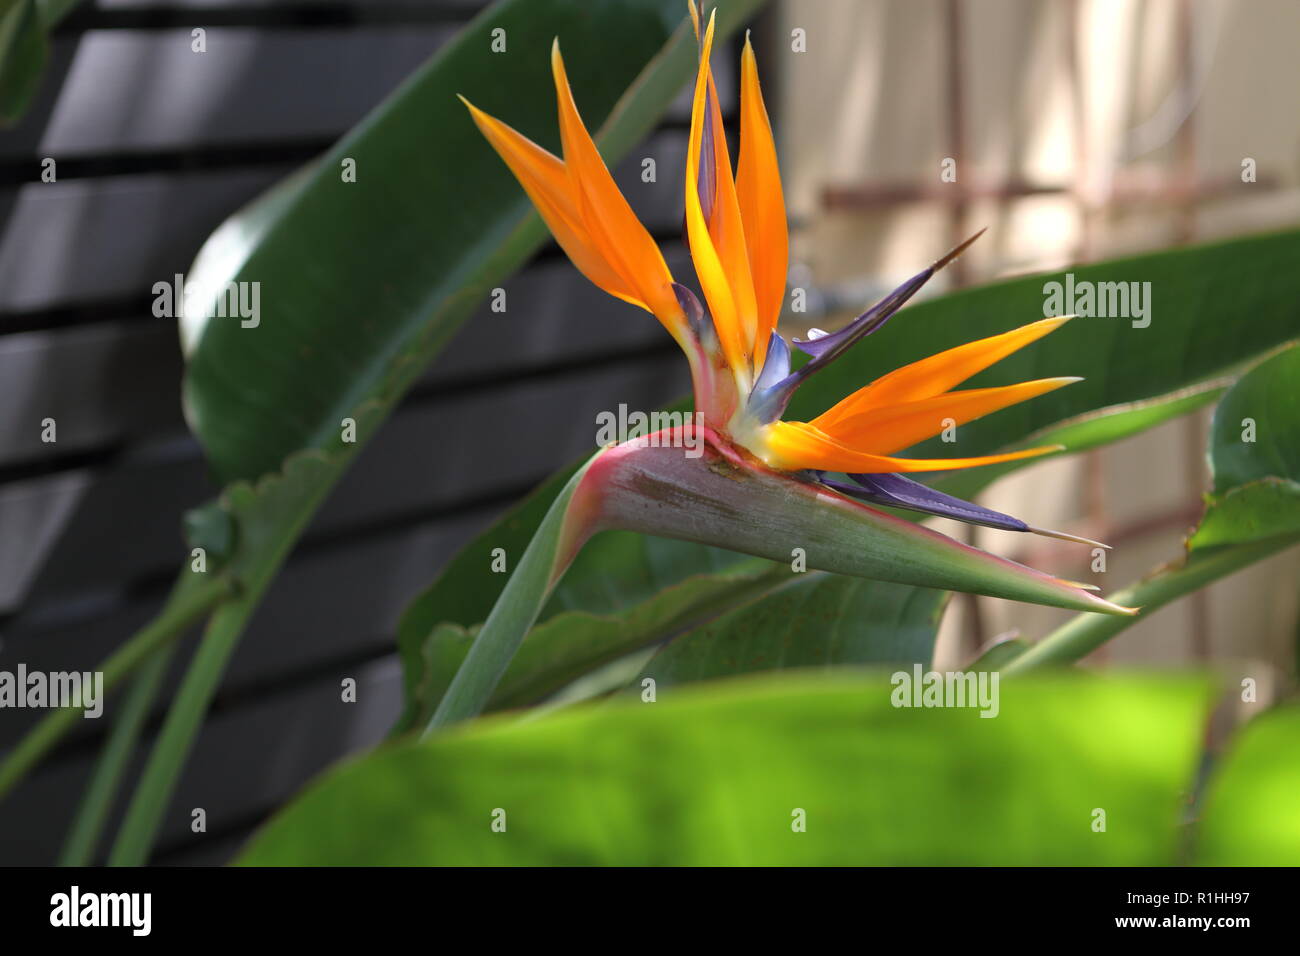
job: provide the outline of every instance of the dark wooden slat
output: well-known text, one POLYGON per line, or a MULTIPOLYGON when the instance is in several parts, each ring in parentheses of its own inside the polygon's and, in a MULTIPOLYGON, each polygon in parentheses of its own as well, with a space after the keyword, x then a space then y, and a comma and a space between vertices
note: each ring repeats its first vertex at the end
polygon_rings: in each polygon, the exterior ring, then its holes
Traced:
MULTIPOLYGON (((6 230, 0 241, 0 334, 14 322, 2 315, 100 299, 138 298, 144 308, 152 304, 153 286, 187 270, 204 239, 224 218, 288 172, 284 168, 164 176, 148 175, 30 185, 0 193, 0 212, 10 205, 6 230)), ((679 132, 656 135, 618 168, 619 178, 630 201, 652 231, 679 235, 685 138, 679 132), (641 159, 656 158, 656 182, 642 182, 641 159)))
MULTIPOLYGON (((685 363, 672 354, 653 361, 611 364, 606 368, 416 404, 400 412, 375 438, 318 517, 313 533, 337 533, 350 527, 392 519, 406 513, 454 506, 457 502, 509 490, 548 472, 594 445, 596 412, 627 402, 631 408, 651 409, 682 393, 686 386, 685 363)), ((123 582, 168 572, 184 554, 179 528, 181 514, 213 493, 200 459, 163 448, 144 459, 108 469, 94 480, 59 474, 13 498, 0 488, 0 526, 30 525, 34 530, 3 552, 10 564, 0 566, 0 580, 25 582, 8 594, 10 611, 23 602, 61 600, 90 590, 118 588, 123 582), (28 545, 31 541, 53 542, 37 552, 28 545)))
MULTIPOLYGON (((278 686, 347 660, 363 660, 393 651, 398 620, 405 607, 461 546, 494 520, 503 506, 473 508, 447 517, 307 551, 295 557, 281 573, 233 657, 222 684, 222 699, 274 693, 278 686)), ((155 613, 161 596, 131 601, 109 612, 34 632, 10 631, 0 652, 0 668, 13 670, 20 661, 31 671, 58 672, 91 670, 155 613)), ((42 710, 9 710, 0 724, 0 749, 12 745, 43 716, 42 710)), ((73 729, 71 739, 92 738, 103 732, 108 721, 82 720, 73 729)), ((167 682, 170 694, 178 687, 181 671, 179 664, 167 682)))
MULTIPOLYGON (((6 228, 0 242, 0 313, 11 313, 100 299, 137 297, 144 308, 152 302, 152 286, 188 269, 200 244, 222 220, 290 170, 270 169, 164 176, 138 176, 29 185, 0 196, 0 213, 6 212, 6 228)), ((10 323, 0 314, 0 333, 10 323)))
MULTIPOLYGON (((0 468, 104 449, 126 441, 175 433, 182 428, 179 403, 181 363, 174 321, 149 318, 0 336, 0 379, 7 399, 0 406, 0 468), (56 419, 58 442, 42 442, 41 422, 48 417, 56 419)), ((663 330, 651 316, 618 302, 584 281, 566 261, 555 258, 523 272, 504 283, 506 312, 496 312, 486 302, 466 324, 439 361, 424 376, 420 387, 445 389, 532 371, 557 363, 573 363, 667 343, 663 330)), ((664 252, 677 275, 689 273, 689 259, 681 248, 670 246, 664 252)))
MULTIPOLYGON (((197 841, 191 830, 191 812, 196 806, 206 810, 209 833, 231 822, 243 822, 290 798, 306 781, 342 756, 373 746, 385 737, 400 709, 400 666, 394 657, 360 667, 344 667, 317 681, 213 716, 203 729, 161 826, 159 847, 176 849, 197 841), (341 682, 346 676, 357 680, 358 694, 356 703, 341 702, 341 682)), ((0 814, 0 865, 49 865, 54 861, 90 769, 93 755, 88 752, 73 760, 44 767, 7 798, 4 814, 0 814)), ((111 820, 110 833, 120 818, 120 807, 111 820)), ((139 754, 132 772, 138 773, 141 762, 139 754)))
MULTIPOLYGON (((454 26, 394 25, 299 31, 206 27, 207 53, 192 52, 190 29, 151 31, 108 30, 55 39, 53 65, 66 64, 65 72, 46 75, 45 85, 58 91, 0 140, 0 157, 70 158, 81 155, 184 149, 195 152, 212 145, 269 143, 338 136, 358 121, 456 32, 454 26)), ((203 26, 200 13, 194 26, 203 26)))
POLYGON ((181 364, 176 332, 171 322, 162 320, 155 322, 117 322, 0 337, 0 381, 5 400, 0 404, 0 466, 66 455, 182 428, 178 396, 181 364), (46 418, 56 420, 57 442, 44 443, 40 423, 46 418))

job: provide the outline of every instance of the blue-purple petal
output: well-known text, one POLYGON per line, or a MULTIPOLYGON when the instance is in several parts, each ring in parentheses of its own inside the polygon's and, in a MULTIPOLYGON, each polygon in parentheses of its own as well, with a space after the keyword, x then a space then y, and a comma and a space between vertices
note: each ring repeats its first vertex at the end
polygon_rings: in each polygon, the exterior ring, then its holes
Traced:
POLYGON ((711 322, 698 298, 691 289, 675 281, 671 285, 678 302, 686 317, 689 325, 699 341, 707 345, 711 343, 716 336, 711 322))
POLYGON ((794 346, 824 364, 837 356, 857 341, 882 327, 894 313, 922 287, 934 273, 933 268, 928 268, 908 280, 875 305, 841 329, 812 339, 792 339, 794 346))
POLYGON ((790 397, 790 390, 783 387, 790 374, 790 351, 785 341, 774 329, 770 336, 763 367, 751 390, 747 405, 750 414, 764 424, 774 421, 782 415, 790 397))
POLYGON ((925 513, 998 529, 1023 532, 1032 530, 1024 521, 941 492, 901 475, 883 473, 879 474, 849 474, 852 485, 818 476, 821 483, 843 494, 877 504, 925 513))
POLYGON ((985 231, 981 230, 950 251, 930 266, 909 279, 842 329, 813 339, 804 340, 792 339, 794 346, 812 357, 813 361, 804 366, 799 373, 800 380, 831 361, 859 340, 882 327, 933 275, 959 255, 985 231))
POLYGON ((704 112, 700 162, 698 173, 698 190, 704 218, 706 222, 711 218, 716 198, 717 183, 716 178, 716 164, 714 144, 713 98, 710 90, 706 95, 706 102, 704 112))

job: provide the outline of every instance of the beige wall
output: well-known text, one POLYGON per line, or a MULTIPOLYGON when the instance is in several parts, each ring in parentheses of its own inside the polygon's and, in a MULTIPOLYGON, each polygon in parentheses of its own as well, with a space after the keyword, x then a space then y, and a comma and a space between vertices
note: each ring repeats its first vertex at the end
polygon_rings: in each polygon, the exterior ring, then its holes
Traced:
MULTIPOLYGON (((1294 0, 1190 2, 1190 43, 1179 44, 1179 0, 972 0, 959 4, 964 147, 959 158, 958 183, 992 187, 1013 177, 1065 190, 1057 195, 974 200, 965 211, 965 229, 991 228, 965 259, 969 282, 1176 243, 1291 226, 1300 220, 1300 4, 1294 0), (1126 182, 1168 188, 1190 173, 1209 194, 1184 208, 1161 201, 1134 201, 1126 182), (1239 181, 1244 157, 1256 159, 1259 183, 1239 181)), ((947 67, 948 0, 782 0, 776 8, 759 57, 779 126, 776 130, 792 217, 799 223, 793 250, 818 284, 865 278, 900 281, 947 247, 951 228, 947 207, 936 200, 852 209, 827 208, 825 188, 863 183, 939 185, 940 161, 954 153, 947 67), (790 51, 794 29, 806 30, 807 53, 790 51)), ((985 503, 1057 528, 1125 527, 1192 507, 1206 486, 1202 455, 1208 412, 1152 431, 1091 455, 1039 464, 1000 482, 984 496, 985 503)), ((1294 673, 1300 555, 1294 550, 1152 615, 1100 652, 1110 662, 1175 662, 1197 657, 1198 643, 1277 685, 1294 673)), ((1105 576, 1112 591, 1180 553, 1184 525, 1175 522, 1125 539, 1112 556, 1105 576)), ((982 632, 989 638, 1015 627, 1028 638, 1040 637, 1066 618, 1064 612, 979 599, 982 632)), ((1024 550, 1023 536, 979 530, 980 545, 1042 563, 1061 576, 1086 576, 1088 552, 1067 547, 1024 550)), ((955 664, 968 659, 974 629, 970 601, 955 601, 941 637, 940 660, 955 664)))

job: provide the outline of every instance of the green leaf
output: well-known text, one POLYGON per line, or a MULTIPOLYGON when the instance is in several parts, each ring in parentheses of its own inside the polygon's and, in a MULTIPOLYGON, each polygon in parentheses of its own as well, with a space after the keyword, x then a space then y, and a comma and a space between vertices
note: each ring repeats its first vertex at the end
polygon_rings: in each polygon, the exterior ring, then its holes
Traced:
POLYGON ((782 567, 783 582, 762 599, 725 614, 672 640, 647 664, 632 686, 639 688, 641 679, 654 678, 657 687, 765 670, 869 664, 906 666, 930 663, 937 631, 949 592, 815 572, 794 574, 782 567))
MULTIPOLYGON (((187 302, 185 404, 189 420, 221 479, 251 478, 276 469, 289 454, 305 446, 325 450, 340 444, 341 423, 372 401, 388 406, 421 371, 486 293, 537 249, 546 235, 524 194, 475 128, 455 94, 461 92, 548 147, 559 148, 548 56, 553 36, 561 37, 578 103, 592 129, 609 118, 597 139, 606 156, 618 157, 645 134, 694 68, 695 44, 681 0, 635 0, 595 5, 575 0, 506 0, 483 12, 365 120, 277 197, 273 216, 259 203, 225 227, 200 256, 201 270, 190 279, 211 292, 203 304, 187 302), (204 317, 229 282, 260 283, 260 321, 248 328, 237 317, 204 317), (491 30, 505 29, 509 52, 491 53, 491 30), (343 182, 342 162, 355 161, 356 182, 343 182)), ((759 6, 759 0, 732 0, 719 6, 719 31, 731 30, 759 6)))
POLYGON ((573 707, 532 721, 482 720, 420 742, 408 738, 327 773, 265 825, 238 860, 245 865, 377 864, 768 865, 940 864, 1163 865, 1174 862, 1183 792, 1191 784, 1209 694, 1200 682, 1129 678, 1029 680, 1001 688, 998 718, 982 720, 972 708, 895 708, 883 676, 744 679, 661 695, 658 702, 573 707), (1094 832, 1095 808, 1106 810, 1106 832, 1094 832), (504 812, 505 832, 492 828, 504 812))
MULTIPOLYGON (((717 573, 696 574, 666 586, 653 597, 629 602, 613 613, 598 614, 587 611, 560 611, 534 627, 519 649, 488 703, 488 711, 538 703, 589 671, 656 642, 673 633, 768 592, 774 578, 789 579, 789 571, 760 559, 745 559, 717 573)), ((423 638, 403 646, 403 655, 419 655, 419 663, 405 667, 406 680, 419 682, 407 688, 407 708, 396 731, 427 723, 480 629, 442 622, 423 638)), ((626 535, 629 540, 647 540, 644 536, 626 535)), ((611 579, 611 589, 620 585, 618 579, 611 579)))
MULTIPOLYGON (((766 564, 735 552, 681 541, 611 530, 600 533, 585 545, 542 608, 533 634, 521 649, 521 658, 506 674, 502 690, 489 702, 492 709, 525 700, 518 682, 529 681, 539 694, 552 690, 551 675, 580 676, 579 660, 596 667, 623 648, 632 649, 662 640, 707 607, 723 608, 753 597, 743 585, 733 600, 727 597, 734 584, 750 579, 751 570, 766 564), (571 660, 545 646, 557 638, 565 648, 584 654, 571 660), (567 612, 573 615, 553 626, 548 623, 567 612), (657 595, 669 589, 661 605, 657 595), (569 624, 580 629, 570 636, 569 624)), ((504 575, 484 573, 497 547, 507 554, 523 554, 549 508, 578 466, 560 471, 459 552, 432 584, 407 606, 398 627, 398 647, 403 662, 405 708, 393 731, 397 734, 426 723, 477 629, 490 613, 507 581, 504 575)))
MULTIPOLYGON (((1208 497, 1205 515, 1187 541, 1187 552, 1181 560, 1111 596, 1113 601, 1142 608, 1148 613, 1188 593, 1300 542, 1300 483, 1295 480, 1300 463, 1295 451, 1300 440, 1300 347, 1292 346, 1261 362, 1237 381, 1216 408, 1208 449, 1217 492, 1208 497), (1253 419, 1255 441, 1243 441, 1246 418, 1253 419)), ((1073 619, 1005 665, 1008 673, 1077 661, 1130 626, 1134 621, 1096 621, 1091 614, 1073 619)))
POLYGON ((1025 651, 1030 645, 1022 639, 1012 637, 994 644, 965 668, 974 671, 1000 671, 1004 665, 1025 651))
MULTIPOLYGON (((970 380, 963 388, 1007 383, 1061 375, 1082 375, 1086 380, 957 428, 955 444, 932 439, 913 450, 920 457, 949 457, 994 451, 1073 416, 1168 394, 1228 372, 1241 363, 1300 335, 1300 318, 1293 304, 1300 298, 1300 274, 1292 266, 1300 254, 1300 231, 1293 230, 1165 251, 1071 268, 1076 282, 1149 281, 1152 299, 1151 324, 1137 329, 1128 318, 1078 318, 970 380)), ((961 291, 907 307, 847 357, 814 376, 796 393, 787 419, 810 418, 869 381, 897 367, 954 346, 1034 321, 1045 314, 1045 283, 1063 280, 1058 273, 1024 277, 961 291)))
POLYGON ((32 0, 0 0, 0 125, 9 125, 21 118, 38 86, 48 53, 46 35, 41 23, 37 4, 32 0))
POLYGON ((563 574, 572 555, 589 533, 577 513, 569 509, 584 476, 598 458, 598 454, 572 477, 556 498, 507 581, 501 595, 481 629, 465 652, 463 662, 453 675, 426 726, 429 732, 443 725, 475 716, 481 712, 496 689, 559 575, 563 574))
POLYGON ((1187 542, 1192 555, 1211 549, 1227 546, 1247 544, 1277 538, 1289 539, 1300 536, 1300 483, 1276 478, 1264 478, 1241 487, 1233 488, 1213 499, 1201 521, 1187 542))
POLYGON ((1295 745, 1300 738, 1300 708, 1291 706, 1261 715, 1241 729, 1232 741, 1229 752, 1211 778, 1197 830, 1194 860, 1200 866, 1300 866, 1300 749, 1295 745))
POLYGON ((1300 347, 1290 347, 1280 351, 1255 367, 1234 386, 1216 409, 1210 435, 1210 458, 1216 492, 1221 493, 1266 477, 1300 480, 1300 347))
POLYGON ((1290 347, 1264 361, 1238 382, 1216 409, 1210 436, 1210 455, 1215 491, 1205 516, 1188 543, 1194 550, 1256 541, 1275 536, 1300 534, 1300 347, 1290 347))
MULTIPOLYGON (((1166 395, 1108 406, 1073 416, 999 448, 1007 450, 1062 444, 1066 450, 1055 454, 1074 454, 1118 441, 1194 411, 1219 399, 1232 382, 1226 379, 1218 379, 1181 388, 1166 395)), ((1049 454, 1037 459, 1017 461, 947 473, 930 482, 936 487, 958 497, 970 499, 1001 477, 1055 455, 1049 454)))

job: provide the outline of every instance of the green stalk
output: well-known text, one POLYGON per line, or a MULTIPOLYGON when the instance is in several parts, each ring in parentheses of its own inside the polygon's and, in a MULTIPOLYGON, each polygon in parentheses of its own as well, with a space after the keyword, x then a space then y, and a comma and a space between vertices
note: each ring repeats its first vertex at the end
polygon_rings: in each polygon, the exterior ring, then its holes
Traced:
MULTIPOLYGON (((103 675, 105 693, 112 689, 141 665, 158 649, 171 643, 214 607, 233 593, 233 583, 223 575, 199 575, 186 570, 178 581, 167 604, 157 618, 138 632, 97 668, 103 675)), ((81 712, 72 708, 59 708, 46 715, 9 754, 0 766, 0 799, 35 766, 82 717, 81 712)))
POLYGON ((1114 602, 1141 608, 1143 613, 1135 619, 1082 613, 1001 667, 1004 676, 1052 665, 1064 665, 1076 662, 1153 611, 1191 592, 1297 543, 1294 537, 1279 536, 1248 544, 1218 548, 1203 554, 1195 554, 1183 564, 1140 581, 1111 596, 1114 602))
POLYGON ((123 773, 135 749, 135 745, 174 652, 175 645, 168 645, 158 649, 139 670, 116 717, 112 732, 104 748, 83 798, 59 859, 59 866, 85 866, 90 864, 123 773))
MULTIPOLYGON (((250 560, 236 563, 242 587, 237 597, 221 606, 213 615, 170 708, 109 856, 109 865, 141 865, 146 861, 161 823, 162 814, 175 789, 176 780, 244 628, 282 564, 350 458, 317 470, 308 468, 292 506, 276 510, 276 523, 250 531, 250 560)), ((292 481, 284 475, 279 482, 292 481)))
POLYGON ((177 774, 192 745, 195 734, 205 715, 230 655, 237 645, 248 610, 242 603, 235 606, 227 605, 214 615, 168 714, 109 856, 108 865, 142 865, 146 860, 161 822, 162 813, 174 790, 177 774))
POLYGON ((567 568, 583 537, 575 522, 567 521, 576 489, 599 454, 576 472, 555 499, 477 636, 425 729, 425 737, 447 724, 471 718, 482 712, 558 579, 567 568))

